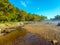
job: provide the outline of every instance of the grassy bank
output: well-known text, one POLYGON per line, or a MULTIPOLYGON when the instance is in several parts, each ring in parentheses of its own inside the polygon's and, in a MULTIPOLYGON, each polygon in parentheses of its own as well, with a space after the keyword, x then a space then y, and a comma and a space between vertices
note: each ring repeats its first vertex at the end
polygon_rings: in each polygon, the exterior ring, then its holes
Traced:
POLYGON ((26 34, 26 30, 21 28, 18 30, 16 30, 4 36, 1 36, 0 39, 0 45, 11 45, 13 41, 19 37, 24 37, 26 34))

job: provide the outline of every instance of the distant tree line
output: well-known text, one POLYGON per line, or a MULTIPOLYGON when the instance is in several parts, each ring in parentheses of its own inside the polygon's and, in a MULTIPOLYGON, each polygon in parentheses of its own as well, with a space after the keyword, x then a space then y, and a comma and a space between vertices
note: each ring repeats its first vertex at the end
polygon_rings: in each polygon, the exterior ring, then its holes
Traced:
POLYGON ((8 0, 0 0, 0 22, 4 22, 15 21, 39 21, 46 20, 48 18, 46 16, 42 16, 41 14, 41 16, 36 14, 27 13, 26 11, 19 9, 11 4, 10 3, 8 0))
POLYGON ((55 17, 50 19, 51 20, 60 20, 60 15, 56 15, 55 17))

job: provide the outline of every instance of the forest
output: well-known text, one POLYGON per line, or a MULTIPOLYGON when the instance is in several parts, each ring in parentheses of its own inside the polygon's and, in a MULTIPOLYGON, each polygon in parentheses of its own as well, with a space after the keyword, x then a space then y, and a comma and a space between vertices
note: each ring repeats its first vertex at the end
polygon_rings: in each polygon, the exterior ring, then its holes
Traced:
POLYGON ((26 21, 39 21, 46 20, 48 18, 46 16, 35 14, 27 13, 26 11, 19 9, 10 3, 9 0, 0 0, 0 22, 13 22, 26 21))

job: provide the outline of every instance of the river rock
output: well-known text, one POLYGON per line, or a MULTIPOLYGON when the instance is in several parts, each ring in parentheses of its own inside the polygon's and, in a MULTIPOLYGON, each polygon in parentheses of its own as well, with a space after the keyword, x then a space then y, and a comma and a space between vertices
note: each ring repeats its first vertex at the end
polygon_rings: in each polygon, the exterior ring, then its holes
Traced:
POLYGON ((57 26, 60 26, 60 23, 58 23, 57 26))

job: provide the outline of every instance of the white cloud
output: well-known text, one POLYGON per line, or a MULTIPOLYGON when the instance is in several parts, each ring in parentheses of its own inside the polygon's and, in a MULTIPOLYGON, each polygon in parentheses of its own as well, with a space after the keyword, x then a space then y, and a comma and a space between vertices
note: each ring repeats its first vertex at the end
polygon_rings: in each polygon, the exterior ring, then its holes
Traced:
POLYGON ((27 6, 26 2, 22 1, 20 1, 21 5, 23 5, 24 7, 28 7, 27 6))

